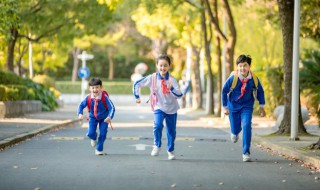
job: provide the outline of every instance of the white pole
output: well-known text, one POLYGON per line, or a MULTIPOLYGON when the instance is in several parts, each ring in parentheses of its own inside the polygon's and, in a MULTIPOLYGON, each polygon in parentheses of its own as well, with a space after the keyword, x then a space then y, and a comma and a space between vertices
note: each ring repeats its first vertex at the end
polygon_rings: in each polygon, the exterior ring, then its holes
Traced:
POLYGON ((298 126, 299 96, 299 39, 300 11, 300 0, 295 0, 294 7, 294 26, 293 47, 293 68, 292 73, 293 71, 292 82, 292 93, 291 114, 291 136, 290 140, 299 140, 298 135, 297 137, 298 126))

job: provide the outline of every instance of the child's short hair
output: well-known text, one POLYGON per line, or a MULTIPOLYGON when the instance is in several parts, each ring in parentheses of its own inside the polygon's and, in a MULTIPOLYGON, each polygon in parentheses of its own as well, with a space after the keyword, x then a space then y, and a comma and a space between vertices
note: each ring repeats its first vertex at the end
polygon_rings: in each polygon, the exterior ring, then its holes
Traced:
POLYGON ((171 60, 169 56, 170 55, 164 54, 160 54, 162 55, 159 55, 156 61, 157 65, 158 63, 158 61, 161 60, 166 60, 169 64, 170 66, 171 64, 171 60))
POLYGON ((94 86, 98 85, 102 86, 102 81, 98 78, 91 78, 91 80, 89 82, 89 86, 94 86))
POLYGON ((250 66, 251 64, 252 59, 250 55, 241 55, 237 58, 236 62, 237 66, 239 63, 242 63, 247 62, 250 66))

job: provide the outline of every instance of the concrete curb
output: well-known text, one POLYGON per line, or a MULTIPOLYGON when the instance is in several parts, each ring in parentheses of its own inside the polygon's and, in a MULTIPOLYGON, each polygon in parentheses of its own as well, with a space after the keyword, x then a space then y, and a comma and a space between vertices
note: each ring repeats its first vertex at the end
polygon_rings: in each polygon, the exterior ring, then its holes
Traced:
POLYGON ((27 139, 31 138, 39 134, 47 132, 51 130, 67 126, 68 125, 75 123, 79 121, 78 119, 73 119, 75 120, 66 120, 66 121, 59 124, 55 124, 43 127, 32 131, 17 135, 0 141, 0 149, 3 149, 7 147, 23 141, 27 139))
POLYGON ((284 155, 293 157, 298 159, 304 162, 305 163, 311 164, 316 167, 319 168, 320 168, 320 160, 319 158, 315 158, 314 155, 302 151, 297 149, 292 148, 287 146, 281 145, 276 144, 264 138, 262 138, 258 136, 253 136, 252 138, 252 142, 256 143, 275 151, 279 153, 284 155))

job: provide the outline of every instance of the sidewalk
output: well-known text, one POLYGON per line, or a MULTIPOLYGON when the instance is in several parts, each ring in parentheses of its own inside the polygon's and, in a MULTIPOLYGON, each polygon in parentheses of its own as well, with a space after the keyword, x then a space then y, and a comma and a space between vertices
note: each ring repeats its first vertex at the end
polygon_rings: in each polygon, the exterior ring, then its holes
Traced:
MULTIPOLYGON (((283 157, 296 161, 303 162, 305 166, 312 167, 316 167, 318 172, 320 169, 320 150, 308 150, 306 147, 318 141, 320 136, 320 128, 316 122, 311 123, 307 121, 305 125, 308 133, 313 134, 309 136, 299 136, 300 141, 291 141, 290 136, 281 136, 269 135, 277 131, 277 129, 275 126, 276 121, 265 117, 253 116, 252 125, 252 144, 257 146, 268 151, 278 154, 283 157)), ((204 111, 194 111, 186 109, 182 111, 181 110, 181 114, 189 114, 203 122, 205 127, 210 127, 219 128, 229 133, 230 131, 228 118, 219 118, 211 116, 206 116, 204 111)), ((241 134, 239 137, 241 138, 241 134)))
MULTIPOLYGON (((12 118, 0 119, 0 149, 8 147, 44 132, 69 125, 79 121, 76 116, 77 104, 66 104, 62 107, 53 112, 43 112, 31 114, 28 114, 18 118, 12 118)), ((288 136, 276 136, 262 137, 276 131, 275 126, 274 128, 275 121, 267 118, 254 117, 252 125, 253 129, 252 132, 253 136, 252 140, 254 144, 262 148, 279 154, 290 159, 298 161, 302 161, 306 164, 310 164, 319 169, 320 167, 320 150, 306 150, 305 147, 318 141, 320 134, 320 128, 315 124, 307 124, 306 127, 308 132, 316 136, 301 136, 299 141, 290 141, 288 136)), ((229 123, 227 119, 206 116, 203 111, 194 111, 190 109, 179 109, 179 114, 185 114, 201 121, 204 127, 214 127, 229 132, 229 123)), ((122 106, 127 106, 133 102, 133 97, 125 99, 128 101, 124 102, 122 97, 116 97, 114 103, 118 105, 117 102, 122 106)))

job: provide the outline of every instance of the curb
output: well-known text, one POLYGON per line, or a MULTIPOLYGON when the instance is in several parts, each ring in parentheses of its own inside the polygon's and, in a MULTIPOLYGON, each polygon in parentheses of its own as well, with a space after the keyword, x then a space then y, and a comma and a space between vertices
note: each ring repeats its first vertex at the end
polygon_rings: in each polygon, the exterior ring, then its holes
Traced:
POLYGON ((39 134, 47 132, 51 130, 67 126, 68 125, 75 123, 79 121, 78 119, 73 119, 75 120, 66 120, 66 121, 59 124, 55 124, 43 127, 32 131, 17 135, 0 141, 0 149, 3 149, 7 147, 23 141, 27 139, 31 138, 39 134))
POLYGON ((253 136, 252 141, 253 142, 261 145, 264 147, 270 148, 270 149, 278 152, 278 153, 293 157, 299 160, 301 160, 305 163, 311 164, 317 168, 320 168, 320 158, 316 158, 312 155, 310 154, 297 149, 293 149, 293 148, 281 145, 281 146, 271 142, 271 141, 264 139, 258 136, 253 136))

